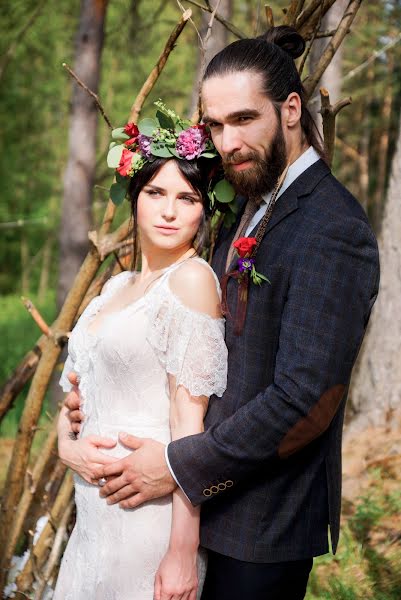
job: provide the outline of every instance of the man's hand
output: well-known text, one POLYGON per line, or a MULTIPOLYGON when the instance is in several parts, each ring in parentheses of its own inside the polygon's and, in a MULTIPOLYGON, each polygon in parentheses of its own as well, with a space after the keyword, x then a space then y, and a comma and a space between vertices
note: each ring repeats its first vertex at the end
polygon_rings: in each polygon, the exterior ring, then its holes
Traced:
POLYGON ((67 416, 70 422, 71 429, 75 434, 80 432, 81 423, 84 419, 84 414, 80 411, 80 407, 81 401, 80 399, 78 385, 79 385, 78 378, 75 372, 70 372, 67 377, 72 385, 74 386, 70 393, 66 396, 65 405, 68 409, 67 416))
POLYGON ((126 457, 112 464, 96 469, 94 473, 94 480, 97 481, 101 478, 114 478, 99 490, 101 497, 107 497, 107 504, 119 504, 121 508, 134 508, 146 501, 170 494, 177 486, 167 466, 165 459, 165 445, 149 438, 140 438, 127 434, 120 434, 119 438, 121 443, 135 451, 126 457))

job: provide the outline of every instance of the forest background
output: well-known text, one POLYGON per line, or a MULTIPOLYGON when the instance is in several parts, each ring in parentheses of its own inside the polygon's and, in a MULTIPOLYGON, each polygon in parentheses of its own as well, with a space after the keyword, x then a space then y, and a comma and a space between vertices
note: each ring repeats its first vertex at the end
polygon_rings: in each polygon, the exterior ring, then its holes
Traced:
MULTIPOLYGON (((401 441, 399 423, 401 364, 399 352, 401 313, 401 194, 400 119, 401 97, 401 0, 364 1, 324 83, 334 101, 352 96, 352 103, 338 114, 333 172, 362 203, 380 240, 382 253, 382 300, 375 306, 370 330, 358 364, 352 388, 345 451, 345 489, 343 537, 337 557, 320 559, 309 587, 309 598, 396 600, 401 597, 401 494, 397 482, 401 441), (368 407, 371 419, 365 418, 368 407)), ((85 1, 72 0, 18 0, 0 3, 1 36, 0 43, 0 137, 3 150, 0 156, 0 382, 5 381, 27 351, 34 346, 40 332, 20 300, 21 295, 31 298, 49 324, 53 321, 65 292, 60 285, 60 274, 69 258, 68 233, 78 227, 83 217, 77 210, 62 222, 65 175, 68 158, 72 80, 62 64, 74 65, 78 30, 85 1)), ((111 0, 105 4, 103 44, 99 56, 99 97, 114 126, 124 125, 130 107, 184 8, 192 8, 194 25, 204 34, 210 14, 205 18, 195 2, 168 0, 111 0)), ((162 74, 144 105, 142 116, 153 114, 153 101, 159 98, 185 117, 193 114, 201 56, 197 29, 192 25, 185 27, 162 74)), ((112 177, 105 160, 111 131, 99 114, 97 118, 95 177, 89 215, 90 229, 98 229, 106 206, 112 177)), ((267 28, 264 4, 258 0, 221 0, 219 12, 246 36, 254 36, 267 28)), ((7 463, 28 388, 28 383, 2 422, 0 432, 0 458, 7 463)), ((211 40, 220 47, 236 39, 236 35, 214 22, 211 40)), ((315 40, 303 72, 305 77, 321 54, 324 37, 315 40)), ((278 25, 282 20, 287 1, 269 2, 278 25)), ((49 393, 40 426, 46 431, 53 404, 49 393)), ((320 98, 317 93, 310 103, 319 123, 320 98)), ((127 216, 127 206, 119 207, 115 221, 120 224, 127 216)), ((343 10, 349 2, 337 0, 333 6, 343 10)), ((41 444, 40 431, 34 447, 37 452, 41 444)), ((326 29, 337 27, 328 21, 326 29)), ((0 472, 0 486, 6 472, 0 472)))

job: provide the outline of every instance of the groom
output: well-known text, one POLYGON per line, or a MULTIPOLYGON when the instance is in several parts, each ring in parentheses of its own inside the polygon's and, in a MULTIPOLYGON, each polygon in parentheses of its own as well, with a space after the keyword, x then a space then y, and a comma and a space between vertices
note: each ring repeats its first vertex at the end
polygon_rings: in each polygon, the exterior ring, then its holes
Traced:
MULTIPOLYGON (((241 196, 261 199, 256 203, 242 199, 237 223, 231 231, 221 232, 212 263, 219 278, 237 266, 231 243, 238 237, 255 236, 279 175, 290 165, 256 257, 255 268, 270 280, 260 286, 250 283, 245 324, 241 336, 234 333, 234 320, 227 318, 226 339, 229 352, 228 387, 222 398, 211 397, 204 432, 172 442, 166 447, 152 440, 124 436, 122 442, 136 451, 126 458, 97 470, 96 477, 111 478, 100 492, 108 501, 128 508, 172 492, 178 483, 193 504, 201 506, 201 544, 209 550, 208 570, 203 595, 204 600, 299 600, 304 596, 313 557, 329 551, 328 529, 334 553, 338 544, 341 494, 341 439, 346 397, 352 370, 378 290, 379 272, 377 244, 364 212, 353 196, 335 179, 321 156, 321 146, 305 103, 303 89, 291 54, 296 57, 303 42, 287 28, 270 29, 269 38, 235 41, 216 56, 208 66, 202 86, 203 120, 209 125, 214 142, 223 159, 226 173, 241 196)), ((236 315, 238 283, 232 278, 228 280, 227 296, 230 313, 236 315)))

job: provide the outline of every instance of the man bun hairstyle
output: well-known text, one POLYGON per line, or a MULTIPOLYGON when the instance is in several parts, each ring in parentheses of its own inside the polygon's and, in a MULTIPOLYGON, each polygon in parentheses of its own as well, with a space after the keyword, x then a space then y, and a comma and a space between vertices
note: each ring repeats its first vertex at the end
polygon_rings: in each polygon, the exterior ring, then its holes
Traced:
POLYGON ((288 26, 276 26, 278 27, 273 27, 261 35, 256 38, 276 45, 283 50, 294 60, 302 55, 306 46, 305 41, 301 35, 294 29, 288 26))
POLYGON ((300 96, 302 109, 301 120, 301 128, 308 143, 325 159, 325 154, 320 133, 307 106, 307 98, 297 69, 294 60, 303 54, 305 47, 305 42, 301 35, 293 28, 288 26, 280 26, 271 28, 263 34, 255 38, 237 40, 226 47, 211 60, 206 69, 203 81, 213 77, 223 76, 231 73, 248 71, 261 74, 263 82, 263 91, 273 104, 279 117, 282 104, 287 98, 290 93, 295 92, 300 96))

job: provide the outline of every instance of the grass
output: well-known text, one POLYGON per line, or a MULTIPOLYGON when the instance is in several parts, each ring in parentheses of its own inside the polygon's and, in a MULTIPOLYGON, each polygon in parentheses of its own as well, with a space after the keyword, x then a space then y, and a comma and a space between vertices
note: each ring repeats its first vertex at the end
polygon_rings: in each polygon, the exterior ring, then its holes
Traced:
POLYGON ((326 555, 316 559, 309 583, 306 600, 401 600, 401 490, 400 481, 388 477, 379 470, 375 469, 371 473, 371 482, 368 490, 349 507, 343 518, 339 548, 336 556, 326 555))

